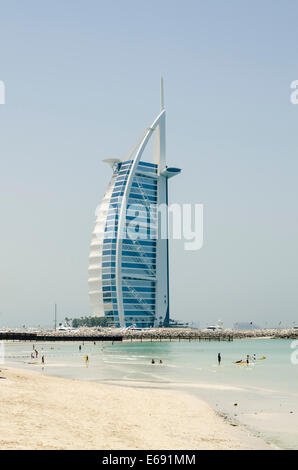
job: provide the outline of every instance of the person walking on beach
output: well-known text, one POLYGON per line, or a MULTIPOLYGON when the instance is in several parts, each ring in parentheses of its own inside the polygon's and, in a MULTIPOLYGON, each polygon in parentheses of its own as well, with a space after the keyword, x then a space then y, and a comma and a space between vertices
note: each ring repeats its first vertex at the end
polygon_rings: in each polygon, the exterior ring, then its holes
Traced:
POLYGON ((246 362, 248 366, 250 358, 250 357, 248 354, 246 357, 246 362))
POLYGON ((38 352, 35 348, 35 356, 37 360, 38 357, 38 352))
POLYGON ((218 353, 218 365, 222 364, 221 363, 221 353, 218 353))
POLYGON ((81 351, 81 345, 79 345, 79 351, 81 351))
POLYGON ((45 362, 44 354, 41 359, 42 364, 46 363, 45 362))

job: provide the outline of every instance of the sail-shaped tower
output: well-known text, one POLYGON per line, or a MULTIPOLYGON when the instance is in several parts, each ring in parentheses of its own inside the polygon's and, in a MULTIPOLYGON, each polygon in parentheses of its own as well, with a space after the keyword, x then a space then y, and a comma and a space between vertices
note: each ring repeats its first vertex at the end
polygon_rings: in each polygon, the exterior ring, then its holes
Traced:
POLYGON ((97 210, 95 227, 92 236, 89 259, 89 292, 92 311, 94 316, 107 316, 111 324, 123 327, 133 325, 140 327, 165 326, 169 323, 169 258, 168 235, 168 179, 182 172, 179 168, 167 167, 166 162, 166 138, 165 134, 166 114, 164 107, 163 88, 163 81, 161 78, 161 110, 127 158, 123 159, 104 159, 112 168, 113 174, 103 199, 97 210), (143 161, 142 157, 149 140, 153 137, 154 141, 152 162, 143 161))

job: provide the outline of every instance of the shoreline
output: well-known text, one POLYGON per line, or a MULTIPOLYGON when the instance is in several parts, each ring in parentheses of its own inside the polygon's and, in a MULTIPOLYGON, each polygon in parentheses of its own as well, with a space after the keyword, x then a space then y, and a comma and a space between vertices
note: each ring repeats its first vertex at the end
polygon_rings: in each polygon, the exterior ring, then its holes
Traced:
POLYGON ((172 389, 165 390, 155 387, 140 389, 134 381, 127 384, 96 383, 45 375, 40 372, 5 366, 0 374, 7 378, 0 381, 1 418, 0 427, 0 449, 108 449, 113 450, 160 449, 183 450, 273 449, 270 445, 261 439, 253 436, 240 426, 236 427, 226 419, 218 414, 208 403, 183 391, 172 389))

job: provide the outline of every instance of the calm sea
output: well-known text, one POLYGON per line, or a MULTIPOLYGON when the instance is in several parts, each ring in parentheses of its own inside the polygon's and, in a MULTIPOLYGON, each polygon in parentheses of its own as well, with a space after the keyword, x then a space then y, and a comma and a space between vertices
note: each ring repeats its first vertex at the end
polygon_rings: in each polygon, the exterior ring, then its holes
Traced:
POLYGON ((138 387, 162 387, 179 389, 198 396, 209 402, 214 409, 232 419, 234 423, 244 426, 256 435, 260 435, 267 441, 281 448, 298 449, 298 366, 291 363, 291 340, 257 339, 255 340, 236 340, 232 342, 208 342, 186 341, 176 342, 95 343, 35 343, 40 355, 36 364, 30 357, 34 345, 29 342, 19 343, 5 342, 5 361, 8 365, 43 371, 44 374, 83 380, 127 385, 131 382, 137 382, 138 387), (245 359, 247 354, 267 358, 248 365, 234 365, 234 361, 245 359), (217 355, 220 351, 222 358, 221 366, 217 365, 217 355), (45 367, 42 369, 40 358, 45 355, 45 367), (87 365, 84 358, 87 354, 90 360, 87 365), (152 357, 157 362, 151 365, 152 357), (161 358, 163 365, 158 364, 161 358))

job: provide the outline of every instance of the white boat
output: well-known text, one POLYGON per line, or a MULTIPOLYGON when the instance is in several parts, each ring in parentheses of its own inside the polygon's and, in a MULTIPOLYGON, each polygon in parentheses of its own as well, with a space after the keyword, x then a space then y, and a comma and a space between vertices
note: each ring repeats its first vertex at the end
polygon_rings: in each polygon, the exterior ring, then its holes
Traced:
POLYGON ((57 331, 64 332, 69 332, 74 331, 76 330, 68 326, 60 325, 57 329, 57 331))
POLYGON ((211 326, 207 326, 203 331, 221 331, 224 329, 221 326, 217 325, 209 325, 211 326))
POLYGON ((132 325, 131 325, 125 328, 125 331, 142 331, 142 328, 138 327, 134 324, 132 325))

